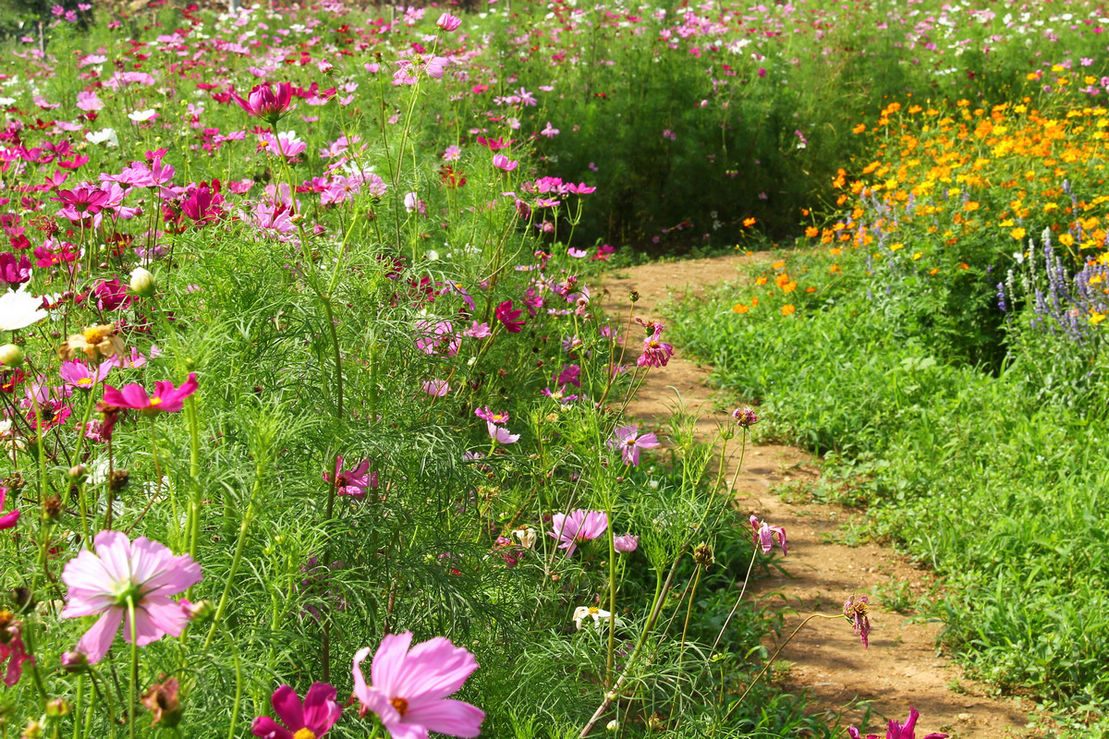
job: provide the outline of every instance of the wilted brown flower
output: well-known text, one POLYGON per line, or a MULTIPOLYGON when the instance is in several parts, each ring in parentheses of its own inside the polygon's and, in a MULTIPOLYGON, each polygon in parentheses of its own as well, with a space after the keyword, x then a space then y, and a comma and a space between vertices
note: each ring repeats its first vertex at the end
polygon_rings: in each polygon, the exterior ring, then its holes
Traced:
POLYGON ((84 355, 88 360, 95 360, 99 358, 108 358, 122 352, 124 348, 123 342, 116 332, 116 327, 115 323, 88 326, 79 334, 73 334, 60 346, 58 353, 62 359, 71 360, 80 353, 84 355))
POLYGON ((177 726, 182 715, 178 694, 179 684, 177 678, 168 678, 163 673, 160 678, 164 682, 152 684, 142 695, 140 701, 144 707, 151 711, 154 715, 152 726, 160 725, 171 728, 177 726))

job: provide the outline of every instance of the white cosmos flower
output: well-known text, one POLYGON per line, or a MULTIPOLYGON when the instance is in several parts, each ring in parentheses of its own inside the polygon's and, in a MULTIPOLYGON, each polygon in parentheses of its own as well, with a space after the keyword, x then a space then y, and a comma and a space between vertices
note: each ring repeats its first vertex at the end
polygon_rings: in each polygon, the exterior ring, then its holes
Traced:
POLYGON ((85 134, 86 140, 94 144, 106 144, 110 147, 118 147, 119 143, 118 136, 115 130, 111 128, 105 128, 98 131, 90 131, 85 134))
POLYGON ((127 117, 134 122, 145 122, 154 118, 157 114, 155 110, 151 109, 148 109, 129 113, 127 117))
MULTIPOLYGON (((575 609, 572 620, 574 621, 578 630, 581 629, 582 622, 586 617, 591 617, 595 626, 599 626, 603 624, 607 625, 611 614, 610 612, 594 607, 581 606, 575 609)), ((617 626, 624 626, 623 622, 618 616, 614 621, 617 626)))
POLYGON ((9 291, 0 296, 0 330, 14 331, 31 325, 47 317, 48 313, 41 308, 43 298, 34 296, 28 293, 23 289, 14 292, 9 291))

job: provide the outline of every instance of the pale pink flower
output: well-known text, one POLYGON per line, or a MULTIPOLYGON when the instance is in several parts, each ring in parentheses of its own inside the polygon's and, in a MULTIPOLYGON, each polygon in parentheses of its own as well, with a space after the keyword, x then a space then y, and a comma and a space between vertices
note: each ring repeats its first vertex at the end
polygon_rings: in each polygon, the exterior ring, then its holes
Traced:
POLYGON ((425 393, 433 397, 444 397, 450 392, 451 388, 449 384, 446 380, 438 379, 431 379, 422 383, 422 388, 425 393))
POLYGON ((492 162, 495 167, 504 171, 512 171, 518 167, 519 162, 515 160, 511 160, 506 156, 502 154, 494 154, 492 162))
POLYGON ((158 640, 164 635, 179 636, 188 622, 188 616, 180 604, 169 597, 185 590, 202 579, 201 567, 187 554, 175 556, 165 545, 141 537, 132 542, 121 531, 105 530, 97 534, 94 540, 94 552, 84 549, 65 565, 61 578, 68 586, 68 602, 61 614, 65 619, 100 614, 99 618, 77 643, 77 650, 87 655, 90 663, 96 663, 105 657, 122 623, 125 642, 131 642, 133 627, 136 645, 142 646, 158 640), (129 603, 134 613, 134 627, 129 614, 129 603))
POLYGON ((439 637, 411 646, 413 636, 411 631, 396 635, 386 635, 373 657, 371 667, 371 684, 367 685, 361 667, 371 650, 367 647, 355 653, 353 665, 354 694, 361 704, 360 716, 372 711, 378 715, 393 739, 427 739, 429 731, 456 737, 470 738, 480 736, 484 712, 473 705, 447 697, 459 690, 478 665, 472 654, 464 648, 454 646, 449 640, 439 637))
POLYGON ((497 443, 504 445, 515 443, 520 439, 520 434, 510 434, 507 429, 496 424, 492 421, 487 421, 487 430, 490 437, 497 443))
POLYGON ((615 429, 615 438, 610 440, 609 444, 620 449, 624 463, 633 466, 638 466, 640 455, 640 449, 649 449, 661 446, 655 434, 651 432, 640 435, 636 424, 615 429))
POLYGON ((460 18, 449 13, 443 12, 437 20, 437 26, 447 32, 452 32, 458 29, 462 22, 460 18))
POLYGON ((560 541, 558 548, 567 550, 567 556, 572 556, 580 542, 595 539, 606 531, 608 524, 607 515, 603 512, 578 509, 568 514, 557 513, 552 516, 553 530, 547 534, 560 541))
POLYGON ((620 535, 615 537, 613 542, 615 551, 621 553, 629 553, 635 551, 638 547, 639 537, 631 534, 620 535))

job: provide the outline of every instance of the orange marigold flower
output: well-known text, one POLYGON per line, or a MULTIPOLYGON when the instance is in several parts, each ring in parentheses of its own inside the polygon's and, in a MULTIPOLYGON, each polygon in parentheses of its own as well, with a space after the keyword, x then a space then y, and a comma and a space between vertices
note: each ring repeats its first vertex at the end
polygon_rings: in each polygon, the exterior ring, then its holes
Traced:
POLYGON ((851 131, 855 134, 859 134, 863 133, 866 129, 866 125, 861 123, 855 126, 851 131))
POLYGON ((750 309, 750 306, 741 303, 736 303, 732 309, 734 313, 741 314, 747 313, 750 309))
POLYGON ((805 236, 809 238, 814 238, 820 235, 820 229, 814 226, 811 226, 805 229, 805 236))
POLYGON ((759 286, 766 284, 768 281, 767 277, 761 275, 755 279, 755 285, 759 286))
POLYGON ((752 217, 748 217, 743 220, 743 226, 749 228, 756 224, 756 218, 752 217))
POLYGON ((789 316, 794 314, 796 310, 793 304, 787 304, 781 307, 781 314, 784 316, 789 316))
POLYGON ((797 287, 797 283, 791 280, 790 281, 780 286, 783 292, 788 293, 793 292, 797 287))

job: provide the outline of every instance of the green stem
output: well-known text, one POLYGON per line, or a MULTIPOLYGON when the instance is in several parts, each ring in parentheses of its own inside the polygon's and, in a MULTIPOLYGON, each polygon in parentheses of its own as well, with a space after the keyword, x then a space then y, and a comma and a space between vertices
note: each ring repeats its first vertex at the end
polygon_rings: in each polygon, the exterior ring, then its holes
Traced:
POLYGON ((202 502, 202 488, 199 481, 200 469, 200 445, 198 412, 196 406, 195 393, 186 399, 185 410, 189 427, 190 439, 190 478, 192 485, 192 497, 189 508, 189 553, 195 562, 197 558, 200 532, 200 510, 202 502))
POLYGON ((842 618, 842 615, 830 615, 815 613, 806 618, 799 624, 785 641, 781 643, 759 673, 749 684, 738 700, 734 702, 721 721, 714 725, 713 733, 709 736, 715 736, 715 727, 726 721, 743 701, 757 682, 763 677, 783 650, 806 624, 815 618, 836 619, 842 618))
POLYGON ((736 602, 725 621, 712 646, 710 654, 715 651, 730 621, 738 609, 749 581, 750 574, 752 570, 758 547, 757 542, 752 553, 742 587, 736 602))
POLYGON ((608 570, 609 608, 609 621, 606 670, 605 686, 610 688, 614 671, 615 625, 615 603, 616 585, 614 535, 614 522, 613 507, 610 503, 608 507, 608 536, 609 566, 608 570))
POLYGON ((128 739, 134 739, 136 723, 136 693, 138 678, 138 658, 137 631, 135 620, 134 598, 128 594, 127 601, 127 608, 130 631, 131 651, 128 720, 128 739))
POLYGON ((247 509, 242 519, 230 570, 226 577, 225 586, 220 598, 213 620, 203 646, 203 651, 207 651, 211 644, 217 627, 224 616, 237 571, 241 563, 247 532, 255 513, 256 503, 262 487, 262 478, 264 470, 264 461, 259 458, 256 462, 255 478, 247 509))

